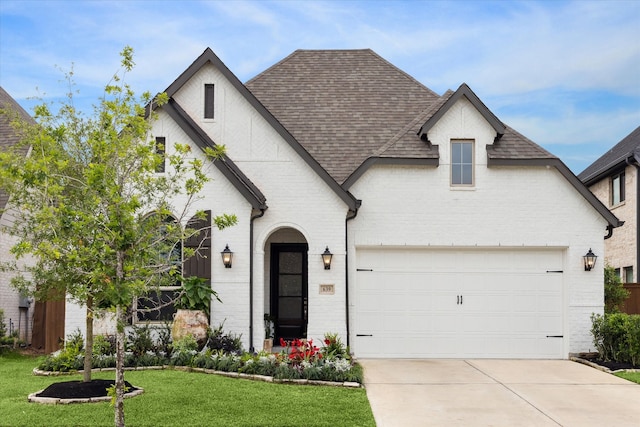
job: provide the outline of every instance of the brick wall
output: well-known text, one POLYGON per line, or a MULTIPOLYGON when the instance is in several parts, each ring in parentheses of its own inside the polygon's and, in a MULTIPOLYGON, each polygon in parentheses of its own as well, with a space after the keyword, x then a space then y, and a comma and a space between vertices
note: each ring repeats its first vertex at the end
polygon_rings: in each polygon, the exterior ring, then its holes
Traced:
POLYGON ((632 266, 634 271, 633 283, 638 281, 638 269, 636 256, 637 252, 636 230, 638 225, 636 212, 637 202, 636 182, 637 178, 637 169, 632 166, 627 166, 625 170, 625 201, 615 206, 611 205, 610 195, 611 189, 611 182, 610 178, 606 178, 594 184, 590 188, 594 195, 599 199, 621 220, 625 222, 623 226, 614 229, 612 237, 605 241, 605 262, 615 268, 620 270, 622 275, 624 272, 624 267, 632 266))
MULTIPOLYGON (((0 271, 0 307, 4 312, 4 317, 8 335, 11 323, 12 330, 18 331, 21 339, 28 343, 31 343, 31 338, 33 322, 33 310, 34 306, 32 302, 27 310, 19 308, 20 300, 20 294, 10 284, 13 273, 0 271)), ((14 259, 10 252, 11 247, 17 242, 14 238, 0 231, 0 262, 8 262, 14 259)), ((11 212, 7 210, 0 218, 0 229, 4 226, 8 226, 12 219, 11 212)))

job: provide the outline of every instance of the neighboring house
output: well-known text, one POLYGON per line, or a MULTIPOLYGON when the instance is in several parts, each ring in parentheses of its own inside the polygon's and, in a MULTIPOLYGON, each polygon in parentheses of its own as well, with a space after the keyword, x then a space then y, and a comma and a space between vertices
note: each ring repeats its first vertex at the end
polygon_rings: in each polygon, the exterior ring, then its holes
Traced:
MULTIPOLYGON (((170 102, 158 108, 152 134, 170 150, 174 142, 192 144, 194 155, 203 157, 198 147, 225 144, 228 156, 210 165, 210 178, 194 208, 211 211, 211 216, 234 212, 240 223, 223 231, 213 230, 209 244, 213 255, 202 260, 223 303, 212 303, 212 325, 224 324, 224 330, 241 334, 246 349, 262 349, 265 313, 275 318, 275 338, 321 338, 326 331, 340 334, 358 357, 408 357, 567 358, 569 353, 593 350, 590 315, 603 312, 603 263, 599 260, 593 270, 585 271, 582 257, 590 250, 602 257, 606 234, 621 223, 560 160, 500 121, 465 84, 440 96, 370 50, 298 50, 243 85, 209 48, 166 89, 170 102), (218 254, 228 247, 233 253, 232 266, 226 269, 218 254), (324 252, 333 254, 329 269, 323 265, 324 252)), ((84 325, 82 311, 68 305, 67 332, 84 325)))
MULTIPOLYGON (((21 295, 9 285, 13 274, 0 271, 0 307, 4 312, 4 318, 7 328, 7 333, 18 332, 20 339, 26 342, 31 342, 33 307, 30 300, 21 295)), ((12 147, 18 142, 19 138, 11 123, 16 118, 33 122, 33 120, 4 89, 0 86, 0 150, 12 147)), ((2 232, 1 228, 10 224, 13 219, 12 211, 8 208, 9 198, 8 194, 0 189, 0 262, 5 262, 11 259, 10 249, 16 242, 14 238, 2 232)))
POLYGON ((640 266, 640 231, 638 227, 640 211, 640 181, 638 171, 640 167, 640 127, 638 127, 578 175, 581 181, 625 224, 615 231, 611 238, 605 241, 605 262, 615 268, 624 283, 639 283, 638 270, 640 266))

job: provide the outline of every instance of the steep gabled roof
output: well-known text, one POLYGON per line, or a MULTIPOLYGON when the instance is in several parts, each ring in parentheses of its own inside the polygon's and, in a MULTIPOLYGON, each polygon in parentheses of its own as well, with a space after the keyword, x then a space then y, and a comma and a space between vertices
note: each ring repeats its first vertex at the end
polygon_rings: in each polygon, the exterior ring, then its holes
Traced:
MULTIPOLYGON (((263 210, 267 209, 266 200, 265 196, 235 164, 227 155, 220 159, 213 162, 220 171, 256 210, 263 210)), ((175 100, 170 99, 170 101, 162 107, 167 113, 194 142, 203 149, 206 147, 213 148, 216 144, 207 134, 179 105, 175 100)))
POLYGON ((627 160, 635 159, 636 162, 640 163, 640 125, 628 135, 579 174, 578 176, 585 185, 591 185, 604 178, 627 164, 627 160))
POLYGON ((246 83, 247 87, 260 101, 287 129, 337 182, 344 184, 353 173, 366 162, 375 162, 384 157, 388 160, 434 158, 433 149, 406 131, 413 121, 439 100, 439 96, 406 73, 388 62, 369 49, 356 50, 298 50, 246 83), (387 145, 387 151, 381 149, 387 145))
POLYGON ((220 71, 236 89, 256 110, 281 136, 296 152, 346 204, 350 210, 356 210, 360 203, 348 191, 344 190, 322 166, 318 162, 274 116, 254 95, 226 66, 213 52, 209 47, 164 91, 171 97, 205 65, 209 62, 220 71))
MULTIPOLYGON (((11 122, 16 114, 22 120, 35 124, 35 120, 0 86, 0 110, 4 110, 0 115, 0 149, 7 149, 17 144, 20 140, 11 122)), ((0 211, 5 208, 8 200, 8 194, 0 189, 0 211)), ((21 150, 27 155, 27 148, 21 150)))
POLYGON ((464 82, 455 92, 451 94, 435 113, 423 124, 418 133, 420 137, 428 140, 428 132, 442 117, 460 98, 464 97, 469 100, 476 109, 494 129, 498 136, 498 140, 505 132, 505 125, 496 117, 467 85, 464 82))

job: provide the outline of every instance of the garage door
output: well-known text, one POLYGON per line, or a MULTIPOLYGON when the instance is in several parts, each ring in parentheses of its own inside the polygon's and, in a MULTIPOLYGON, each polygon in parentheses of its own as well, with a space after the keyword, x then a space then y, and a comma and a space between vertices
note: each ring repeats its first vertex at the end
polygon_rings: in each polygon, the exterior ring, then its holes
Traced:
POLYGON ((563 250, 487 249, 478 250, 380 249, 357 248, 357 258, 354 335, 352 343, 355 354, 359 357, 443 358, 563 358, 563 250))

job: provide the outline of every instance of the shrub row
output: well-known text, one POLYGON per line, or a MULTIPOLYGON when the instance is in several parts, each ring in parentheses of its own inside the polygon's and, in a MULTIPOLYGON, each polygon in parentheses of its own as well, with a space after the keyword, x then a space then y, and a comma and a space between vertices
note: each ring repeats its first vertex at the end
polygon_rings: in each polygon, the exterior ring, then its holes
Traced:
POLYGON ((591 315, 592 325, 591 332, 593 336, 593 342, 601 358, 606 361, 612 361, 632 364, 638 366, 640 365, 640 315, 631 315, 623 313, 606 313, 603 315, 591 315))
MULTIPOLYGON (((130 367, 153 366, 184 366, 230 372, 269 376, 280 379, 303 379, 342 382, 348 381, 362 383, 362 368, 353 362, 347 349, 335 334, 326 334, 322 348, 315 347, 312 340, 306 341, 296 340, 289 342, 282 341, 283 351, 276 354, 262 352, 258 353, 246 353, 241 350, 239 337, 226 334, 219 328, 210 332, 209 338, 203 347, 199 348, 197 341, 192 336, 173 342, 161 333, 157 342, 153 341, 147 327, 136 327, 128 335, 125 356, 125 366, 130 367)), ((67 372, 83 369, 84 353, 82 339, 79 331, 67 337, 64 349, 50 355, 37 367, 42 370, 67 372)), ((92 366, 96 368, 114 368, 116 363, 113 337, 96 336, 94 340, 92 366)))

